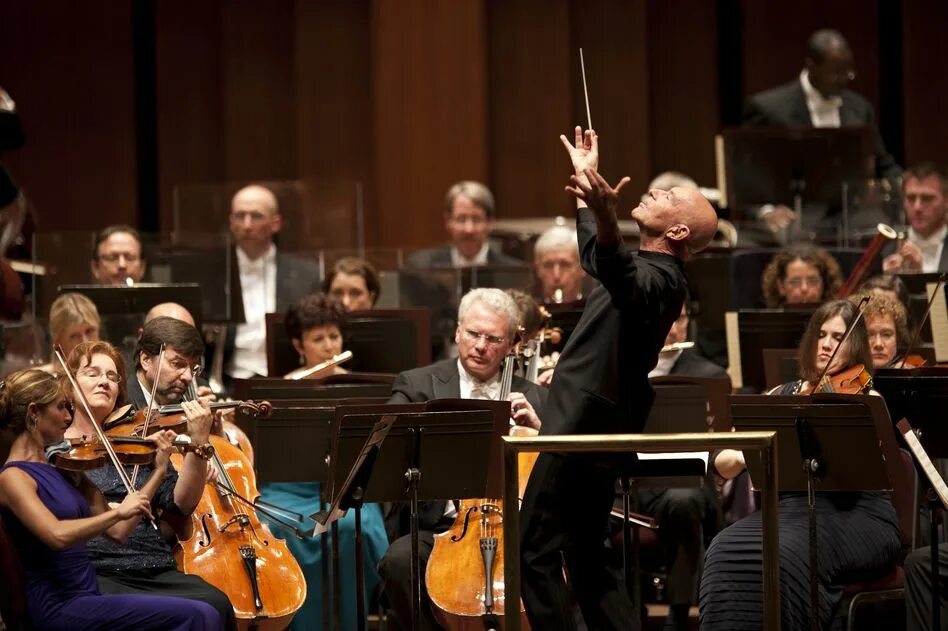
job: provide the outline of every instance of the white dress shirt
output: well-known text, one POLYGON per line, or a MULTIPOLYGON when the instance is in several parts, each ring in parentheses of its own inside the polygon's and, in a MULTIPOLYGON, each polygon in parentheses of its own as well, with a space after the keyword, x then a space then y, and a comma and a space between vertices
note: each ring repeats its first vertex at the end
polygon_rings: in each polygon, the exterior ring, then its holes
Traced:
POLYGON ((478 253, 472 259, 468 259, 462 255, 456 247, 451 246, 451 256, 452 266, 456 268, 462 267, 479 266, 487 265, 488 261, 489 243, 485 241, 478 253))
POLYGON ((485 382, 478 379, 468 373, 461 363, 460 358, 457 362, 460 380, 460 398, 465 399, 498 400, 500 392, 500 371, 494 377, 485 382))
POLYGON ((235 378, 247 378, 257 375, 267 376, 266 352, 265 348, 266 338, 265 314, 276 310, 276 248, 272 243, 269 249, 260 259, 252 260, 238 247, 236 251, 246 323, 236 326, 235 348, 229 368, 229 374, 235 378))
POLYGON ((944 226, 927 238, 922 237, 910 227, 908 231, 908 239, 917 245, 922 253, 922 272, 929 273, 939 271, 939 266, 946 236, 948 236, 948 226, 944 226))
POLYGON ((808 78, 808 71, 804 69, 800 75, 800 82, 806 98, 806 102, 813 126, 819 128, 837 128, 841 127, 840 110, 842 103, 842 98, 837 96, 827 99, 811 84, 808 78))
POLYGON ((660 353, 656 366, 648 374, 648 378, 668 376, 681 355, 683 351, 679 350, 677 351, 673 351, 660 353))

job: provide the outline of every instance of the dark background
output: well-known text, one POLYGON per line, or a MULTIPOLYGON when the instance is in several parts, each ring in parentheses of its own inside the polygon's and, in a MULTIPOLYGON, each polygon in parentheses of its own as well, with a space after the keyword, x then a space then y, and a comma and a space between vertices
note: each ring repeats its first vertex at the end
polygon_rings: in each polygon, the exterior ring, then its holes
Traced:
POLYGON ((546 216, 571 212, 562 188, 570 171, 556 136, 586 121, 577 49, 584 47, 593 121, 603 141, 603 171, 610 179, 631 175, 630 201, 659 170, 681 169, 705 185, 714 185, 713 135, 723 126, 736 124, 746 95, 793 79, 802 67, 804 39, 818 27, 841 29, 854 50, 857 76, 852 87, 874 103, 885 140, 901 164, 925 159, 948 160, 948 131, 943 104, 948 103, 948 3, 918 0, 800 0, 775 3, 752 0, 145 0, 0 0, 0 83, 17 101, 29 144, 2 158, 36 204, 41 230, 92 229, 123 221, 151 231, 172 229, 173 186, 208 182, 297 179, 307 183, 363 181, 369 246, 421 246, 443 241, 442 198, 450 183, 465 178, 485 180, 497 194, 499 217, 546 216))

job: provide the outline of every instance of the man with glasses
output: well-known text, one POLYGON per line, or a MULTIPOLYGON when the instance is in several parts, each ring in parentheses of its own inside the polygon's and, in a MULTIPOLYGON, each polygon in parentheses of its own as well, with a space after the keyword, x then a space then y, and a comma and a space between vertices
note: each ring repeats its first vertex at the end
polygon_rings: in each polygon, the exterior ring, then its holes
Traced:
POLYGON ((134 374, 129 376, 128 401, 141 409, 150 405, 151 391, 155 389, 155 405, 167 405, 180 403, 185 398, 191 384, 199 373, 204 350, 204 344, 200 334, 195 327, 173 317, 161 316, 150 320, 144 324, 135 355, 134 374), (164 354, 159 368, 159 355, 164 343, 164 354), (157 388, 153 387, 157 379, 157 388))
POLYGON ((539 284, 539 299, 545 302, 561 303, 582 300, 584 293, 584 284, 592 281, 585 273, 580 263, 576 230, 570 227, 557 225, 546 229, 536 241, 534 248, 534 268, 539 284))
POLYGON ((228 225, 236 245, 236 257, 244 308, 245 322, 228 328, 225 345, 224 362, 226 376, 233 378, 247 378, 267 375, 265 344, 266 335, 265 314, 271 312, 283 312, 294 302, 306 294, 320 290, 320 276, 317 262, 303 259, 278 251, 274 239, 283 226, 276 195, 268 188, 254 184, 240 189, 232 199, 228 225))
MULTIPOLYGON (((519 320, 519 310, 511 297, 500 289, 480 288, 469 292, 461 299, 455 336, 459 353, 458 357, 439 361, 429 366, 405 371, 398 376, 393 385, 390 403, 421 402, 445 398, 498 399, 501 387, 500 379, 503 361, 512 347, 519 320)), ((378 566, 384 592, 391 608, 389 617, 395 630, 411 628, 411 545, 407 506, 397 506, 386 515, 386 527, 393 542, 378 566)), ((547 391, 515 375, 512 382, 510 395, 512 423, 538 430, 547 391)), ((432 549, 434 534, 447 530, 454 521, 456 510, 453 502, 425 502, 420 505, 419 525, 420 531, 419 553, 422 577, 432 549)), ((420 629, 440 629, 432 614, 429 601, 423 586, 420 629)))
POLYGON ((494 224, 495 212, 494 196, 484 184, 474 181, 461 181, 452 186, 446 194, 444 216, 445 228, 449 236, 449 245, 417 252, 406 261, 406 266, 419 269, 436 268, 457 268, 488 265, 522 266, 524 262, 489 248, 488 238, 494 224))
POLYGON ((91 273, 98 283, 108 285, 131 285, 141 282, 146 273, 146 264, 143 254, 140 233, 134 228, 127 225, 111 225, 102 230, 96 237, 91 265, 91 273))

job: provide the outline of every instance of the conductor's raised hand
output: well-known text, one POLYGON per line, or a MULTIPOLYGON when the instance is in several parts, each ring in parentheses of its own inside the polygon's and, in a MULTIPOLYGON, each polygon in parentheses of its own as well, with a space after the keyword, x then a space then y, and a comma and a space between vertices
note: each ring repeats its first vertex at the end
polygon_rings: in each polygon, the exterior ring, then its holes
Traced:
POLYGON ((587 169, 581 177, 576 175, 570 176, 571 186, 567 186, 565 190, 586 203, 587 207, 600 217, 608 217, 615 218, 621 190, 630 181, 630 177, 623 177, 614 188, 597 172, 592 169, 587 169))
POLYGON ((569 154, 575 175, 582 177, 586 169, 598 169, 599 163, 598 135, 592 130, 586 130, 585 135, 580 127, 576 126, 574 130, 574 140, 572 144, 564 134, 559 138, 569 154))

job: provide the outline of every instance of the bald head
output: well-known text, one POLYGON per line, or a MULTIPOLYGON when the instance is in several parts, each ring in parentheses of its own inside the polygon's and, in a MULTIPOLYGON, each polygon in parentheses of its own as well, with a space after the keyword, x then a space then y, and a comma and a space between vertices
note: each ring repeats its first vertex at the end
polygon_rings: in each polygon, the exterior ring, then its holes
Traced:
POLYGON ((147 323, 159 317, 167 317, 182 321, 192 326, 196 326, 194 319, 190 312, 180 304, 171 302, 157 304, 147 312, 144 322, 147 323))
POLYGON ((649 191, 642 201, 632 212, 632 217, 640 226, 640 249, 669 253, 685 261, 692 254, 704 249, 710 242, 717 228, 717 217, 714 209, 698 190, 687 187, 675 187, 669 190, 653 189, 649 191))
POLYGON ((229 220, 231 233, 238 246, 252 261, 266 254, 273 242, 273 237, 280 231, 282 224, 277 198, 271 190, 259 185, 249 185, 239 190, 232 199, 229 220))

